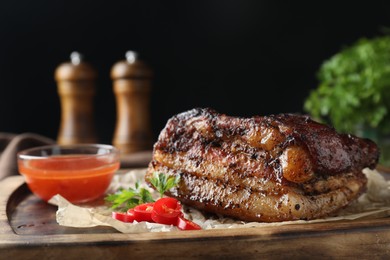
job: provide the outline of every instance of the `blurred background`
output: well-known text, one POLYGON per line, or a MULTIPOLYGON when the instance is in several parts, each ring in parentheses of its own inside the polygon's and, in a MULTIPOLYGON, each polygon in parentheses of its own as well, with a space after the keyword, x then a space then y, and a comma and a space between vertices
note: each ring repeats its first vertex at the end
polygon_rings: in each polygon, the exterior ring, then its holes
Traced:
POLYGON ((116 119, 115 101, 110 74, 112 65, 123 58, 127 50, 135 50, 154 71, 153 88, 151 96, 151 114, 153 135, 155 139, 171 115, 196 107, 211 107, 222 113, 238 116, 264 115, 273 113, 294 112, 302 113, 304 101, 311 91, 317 87, 316 73, 324 60, 362 37, 373 37, 381 34, 383 28, 390 26, 390 1, 367 1, 363 3, 335 1, 313 1, 309 2, 264 0, 242 1, 223 0, 193 1, 104 1, 100 0, 88 1, 21 1, 3 1, 0 6, 0 132, 24 133, 31 132, 53 138, 57 137, 60 120, 60 105, 54 73, 57 66, 68 60, 71 51, 80 51, 98 72, 94 114, 99 143, 111 143, 116 119))

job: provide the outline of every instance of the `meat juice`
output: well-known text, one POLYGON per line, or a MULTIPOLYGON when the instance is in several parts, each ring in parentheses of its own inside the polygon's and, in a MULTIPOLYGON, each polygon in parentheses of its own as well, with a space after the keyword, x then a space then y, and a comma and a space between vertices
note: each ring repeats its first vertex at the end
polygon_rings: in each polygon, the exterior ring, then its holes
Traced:
POLYGON ((109 158, 102 158, 85 155, 63 155, 59 156, 53 156, 45 158, 28 160, 19 162, 19 172, 24 175, 27 183, 32 192, 47 202, 54 195, 59 194, 68 200, 73 203, 79 203, 94 200, 104 194, 110 183, 113 175, 119 168, 119 162, 115 161, 110 163, 109 158))

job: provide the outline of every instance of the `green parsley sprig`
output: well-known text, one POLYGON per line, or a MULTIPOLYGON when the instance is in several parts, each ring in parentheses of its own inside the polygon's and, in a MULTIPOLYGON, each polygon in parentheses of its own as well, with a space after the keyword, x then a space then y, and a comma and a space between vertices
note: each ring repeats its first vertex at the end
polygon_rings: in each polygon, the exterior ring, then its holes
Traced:
POLYGON ((121 211, 125 211, 130 208, 132 208, 140 204, 151 202, 154 202, 151 193, 146 189, 140 186, 139 182, 136 181, 135 188, 127 188, 129 189, 120 188, 115 194, 110 194, 104 199, 108 202, 112 204, 111 207, 113 209, 118 209, 121 211))
MULTIPOLYGON (((118 210, 123 212, 138 205, 145 203, 154 202, 152 195, 148 190, 140 186, 140 182, 136 182, 135 188, 131 188, 125 189, 123 188, 119 189, 116 193, 107 195, 104 199, 111 204, 111 209, 118 210)), ((180 175, 174 176, 169 176, 163 173, 154 172, 152 177, 149 181, 159 193, 161 198, 165 192, 178 185, 180 179, 180 175)))
POLYGON ((178 174, 175 178, 174 176, 169 176, 163 173, 159 173, 155 172, 153 173, 153 177, 149 180, 150 182, 160 194, 160 198, 162 198, 165 192, 178 185, 180 178, 180 177, 178 174))
POLYGON ((324 122, 332 124, 338 130, 344 132, 358 134, 359 127, 377 129, 381 134, 390 135, 390 36, 386 35, 370 39, 362 39, 337 53, 322 64, 318 72, 319 85, 316 89, 312 91, 305 101, 304 108, 313 117, 324 122))

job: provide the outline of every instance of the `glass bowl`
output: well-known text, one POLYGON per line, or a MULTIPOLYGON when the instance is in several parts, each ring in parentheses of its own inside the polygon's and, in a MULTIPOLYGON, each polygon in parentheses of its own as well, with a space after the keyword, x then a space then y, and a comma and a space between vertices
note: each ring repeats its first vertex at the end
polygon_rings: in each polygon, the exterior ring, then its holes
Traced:
POLYGON ((54 195, 59 194, 68 200, 73 203, 82 203, 94 200, 102 196, 108 188, 114 174, 120 168, 119 151, 111 145, 91 144, 81 144, 79 145, 52 145, 33 148, 22 151, 17 154, 19 171, 25 178, 27 184, 31 191, 43 200, 47 201, 54 195))

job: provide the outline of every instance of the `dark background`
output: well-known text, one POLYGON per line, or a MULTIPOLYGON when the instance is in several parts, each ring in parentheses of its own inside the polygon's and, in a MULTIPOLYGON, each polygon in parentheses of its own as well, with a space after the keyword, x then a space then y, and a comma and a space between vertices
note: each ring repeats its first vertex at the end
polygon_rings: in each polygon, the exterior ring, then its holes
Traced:
POLYGON ((130 49, 138 51, 155 72, 151 106, 153 131, 156 138, 168 118, 175 114, 194 107, 212 107, 221 112, 238 116, 246 116, 288 112, 302 112, 303 103, 309 92, 317 86, 316 72, 323 61, 347 45, 351 44, 360 38, 380 35, 383 28, 390 26, 390 1, 367 1, 360 3, 353 1, 280 1, 270 0, 246 1, 242 0, 176 1, 29 1, 1 1, 0 10, 0 132, 33 132, 56 139, 60 118, 60 104, 53 75, 56 67, 68 59, 70 53, 76 50, 84 54, 86 58, 98 70, 97 94, 95 98, 95 121, 100 143, 110 143, 114 129, 116 113, 112 84, 109 74, 112 65, 123 58, 126 51, 130 49))

